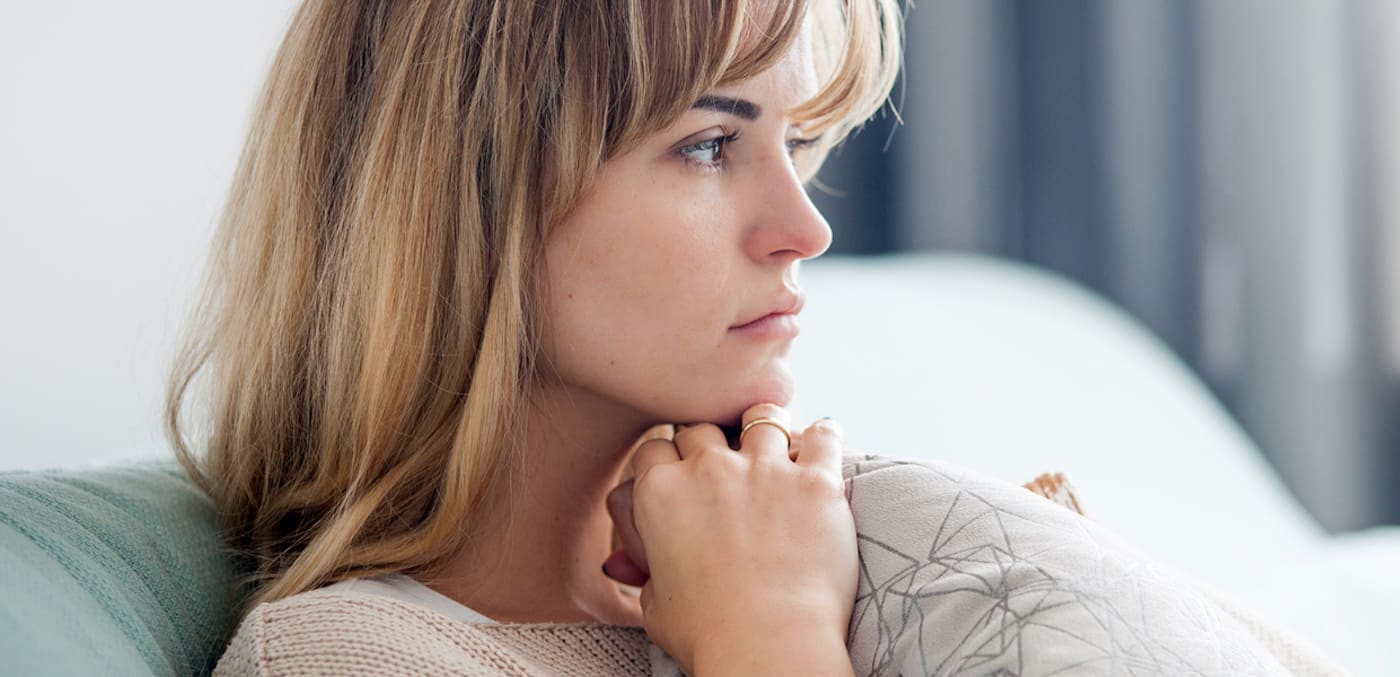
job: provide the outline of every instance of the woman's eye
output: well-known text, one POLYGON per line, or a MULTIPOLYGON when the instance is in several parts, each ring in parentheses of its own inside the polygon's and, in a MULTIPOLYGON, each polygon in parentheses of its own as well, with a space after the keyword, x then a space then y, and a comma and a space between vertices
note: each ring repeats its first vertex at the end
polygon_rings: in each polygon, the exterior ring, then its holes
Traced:
MULTIPOLYGON (((711 138, 679 148, 679 152, 688 164, 692 164, 716 170, 723 162, 726 146, 739 138, 740 131, 737 130, 729 134, 711 138)), ((792 158, 799 150, 817 143, 817 138, 793 138, 785 142, 789 157, 792 158)))
POLYGON ((723 136, 715 137, 682 147, 679 151, 687 163, 713 168, 718 167, 723 159, 724 147, 739 138, 739 131, 738 130, 723 136))
POLYGON ((817 138, 796 138, 787 140, 786 144, 788 151, 790 157, 794 156, 798 151, 809 146, 813 145, 817 142, 817 138))

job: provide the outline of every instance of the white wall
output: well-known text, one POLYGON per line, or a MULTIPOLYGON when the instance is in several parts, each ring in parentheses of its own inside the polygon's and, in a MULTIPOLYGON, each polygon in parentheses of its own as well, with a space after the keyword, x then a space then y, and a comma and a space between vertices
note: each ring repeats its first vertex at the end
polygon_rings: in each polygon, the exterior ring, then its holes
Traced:
POLYGON ((45 467, 168 453, 160 431, 161 396, 176 336, 241 146, 251 108, 264 73, 294 7, 289 0, 220 3, 167 0, 9 2, 0 13, 0 324, 0 469, 45 467))

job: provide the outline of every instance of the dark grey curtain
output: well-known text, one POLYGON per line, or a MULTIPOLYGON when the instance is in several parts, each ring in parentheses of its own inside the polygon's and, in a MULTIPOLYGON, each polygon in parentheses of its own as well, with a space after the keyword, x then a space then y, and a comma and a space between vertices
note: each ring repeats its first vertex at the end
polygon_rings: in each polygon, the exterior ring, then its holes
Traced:
POLYGON ((1334 531, 1400 521, 1400 368, 1400 92, 1400 4, 1391 0, 1061 0, 923 0, 908 12, 906 71, 897 93, 903 126, 886 114, 835 153, 813 195, 837 232, 833 251, 864 254, 916 249, 957 249, 1007 256, 1059 271, 1107 295, 1148 325, 1203 377, 1254 437, 1304 504, 1334 531))

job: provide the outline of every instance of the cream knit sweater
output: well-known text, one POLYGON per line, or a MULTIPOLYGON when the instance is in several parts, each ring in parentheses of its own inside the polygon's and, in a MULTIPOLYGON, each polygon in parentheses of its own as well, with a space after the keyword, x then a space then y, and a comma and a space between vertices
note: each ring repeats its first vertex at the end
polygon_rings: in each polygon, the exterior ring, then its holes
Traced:
POLYGON ((473 624, 451 619, 429 609, 373 593, 316 590, 257 607, 244 620, 213 674, 219 675, 628 675, 679 674, 675 663, 648 639, 642 629, 591 623, 549 624, 473 624))

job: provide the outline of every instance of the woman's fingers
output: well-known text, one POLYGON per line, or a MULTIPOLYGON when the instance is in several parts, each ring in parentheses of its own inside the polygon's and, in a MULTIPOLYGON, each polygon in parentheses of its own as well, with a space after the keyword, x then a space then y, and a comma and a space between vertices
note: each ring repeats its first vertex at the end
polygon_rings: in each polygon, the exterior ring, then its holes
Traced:
POLYGON ((679 456, 683 459, 692 457, 702 448, 710 448, 720 450, 729 451, 729 447, 722 430, 716 425, 712 423, 700 423, 696 424, 677 425, 674 440, 679 456))
POLYGON ((745 411, 742 417, 741 431, 747 427, 747 432, 742 432, 740 452, 753 454, 757 458, 768 457, 774 459, 790 460, 788 431, 791 427, 788 412, 783 408, 771 403, 763 403, 751 407, 745 411))
POLYGON ((790 431, 791 438, 792 438, 789 449, 789 458, 794 461, 798 459, 800 455, 802 447, 802 431, 790 431))
POLYGON ((675 444, 670 440, 662 438, 653 438, 642 443, 633 454, 631 464, 633 478, 640 478, 649 469, 660 464, 679 462, 681 458, 675 444))
POLYGON ((676 444, 666 436, 655 434, 662 431, 653 427, 631 453, 630 465, 623 475, 630 476, 611 490, 605 500, 606 507, 614 525, 614 541, 623 547, 615 549, 605 562, 603 568, 604 573, 615 580, 632 585, 643 585, 649 577, 648 562, 644 544, 636 526, 633 508, 633 498, 636 481, 651 468, 659 465, 678 462, 681 458, 676 444))
POLYGON ((800 465, 819 467, 834 472, 840 477, 844 445, 843 432, 839 424, 831 419, 818 419, 808 426, 801 434, 801 450, 796 462, 800 465))
POLYGON ((614 532, 622 547, 616 550, 605 565, 605 572, 616 580, 633 585, 641 585, 649 571, 644 544, 636 527, 633 511, 633 490, 635 483, 635 477, 623 482, 610 491, 606 499, 606 506, 610 517, 614 524, 614 532), (628 579, 636 577, 630 574, 629 566, 637 570, 643 578, 638 582, 628 579), (627 561, 623 562, 615 562, 619 552, 624 553, 627 561))
POLYGON ((649 572, 633 562, 627 551, 623 549, 616 549, 603 564, 603 571, 608 577, 623 584, 639 587, 647 583, 650 577, 649 572))

